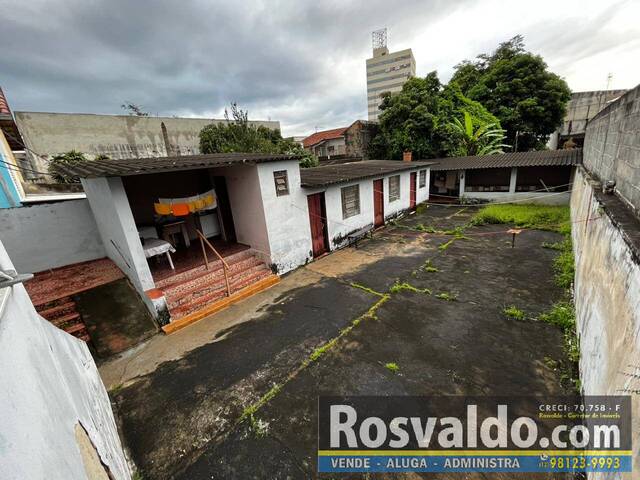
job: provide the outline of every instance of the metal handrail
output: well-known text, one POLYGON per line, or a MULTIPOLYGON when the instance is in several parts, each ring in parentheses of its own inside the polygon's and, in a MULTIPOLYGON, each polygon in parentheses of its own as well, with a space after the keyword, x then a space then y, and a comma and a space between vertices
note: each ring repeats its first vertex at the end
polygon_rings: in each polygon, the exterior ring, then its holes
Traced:
POLYGON ((227 296, 231 296, 230 285, 228 275, 229 266, 224 259, 203 234, 203 233, 196 228, 196 232, 200 240, 201 246, 202 251, 205 262, 206 269, 209 270, 209 264, 207 255, 205 247, 205 244, 210 248, 219 259, 223 266, 223 271, 224 273, 227 292, 227 296))

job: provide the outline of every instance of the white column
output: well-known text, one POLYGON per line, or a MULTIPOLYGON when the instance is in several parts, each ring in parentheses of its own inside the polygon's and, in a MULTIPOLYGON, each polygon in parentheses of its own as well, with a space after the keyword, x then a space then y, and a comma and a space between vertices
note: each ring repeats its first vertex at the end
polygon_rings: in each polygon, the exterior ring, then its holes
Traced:
POLYGON ((514 193, 516 192, 517 174, 517 167, 513 167, 511 170, 510 181, 509 189, 509 193, 514 193))
POLYGON ((459 196, 460 198, 464 196, 465 186, 465 184, 466 170, 461 170, 459 173, 459 196))

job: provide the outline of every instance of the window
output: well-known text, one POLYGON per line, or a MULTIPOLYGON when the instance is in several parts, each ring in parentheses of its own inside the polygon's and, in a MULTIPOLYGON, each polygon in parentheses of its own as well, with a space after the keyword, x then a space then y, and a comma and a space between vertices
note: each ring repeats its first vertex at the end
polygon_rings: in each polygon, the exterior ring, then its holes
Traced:
POLYGON ((400 175, 396 175, 389 178, 389 203, 400 199, 400 175))
POLYGON ((283 170, 284 171, 273 171, 276 193, 277 196, 285 196, 289 194, 288 182, 287 171, 283 170))
POLYGON ((426 170, 423 170, 419 171, 419 188, 424 188, 426 185, 426 170))
POLYGON ((360 206, 359 185, 354 185, 350 186, 341 188, 343 220, 353 216, 360 214, 360 206))

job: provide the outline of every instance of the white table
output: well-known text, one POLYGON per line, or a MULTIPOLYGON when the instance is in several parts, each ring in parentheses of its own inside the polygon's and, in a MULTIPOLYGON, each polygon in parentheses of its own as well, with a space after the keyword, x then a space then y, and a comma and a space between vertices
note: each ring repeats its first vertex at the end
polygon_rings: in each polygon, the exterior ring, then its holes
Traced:
POLYGON ((170 253, 175 253, 175 248, 167 241, 155 238, 145 238, 143 246, 144 253, 146 258, 150 258, 159 255, 166 254, 169 264, 172 270, 175 270, 174 265, 170 253))

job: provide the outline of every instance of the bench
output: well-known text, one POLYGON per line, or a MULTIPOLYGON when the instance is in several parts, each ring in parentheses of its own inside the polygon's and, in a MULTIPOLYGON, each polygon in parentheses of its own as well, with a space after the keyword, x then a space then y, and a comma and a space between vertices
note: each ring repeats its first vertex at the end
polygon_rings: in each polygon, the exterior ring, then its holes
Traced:
POLYGON ((354 245, 357 250, 357 244, 359 240, 368 236, 370 238, 372 237, 373 225, 368 225, 360 229, 347 235, 348 243, 349 246, 354 245))

